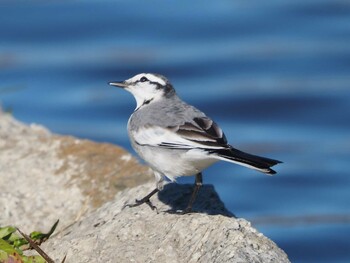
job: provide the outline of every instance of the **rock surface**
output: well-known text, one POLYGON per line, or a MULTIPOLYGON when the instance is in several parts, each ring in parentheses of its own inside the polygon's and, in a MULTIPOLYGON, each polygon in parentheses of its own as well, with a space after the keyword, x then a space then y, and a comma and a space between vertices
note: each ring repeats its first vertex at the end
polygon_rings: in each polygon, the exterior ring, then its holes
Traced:
POLYGON ((77 220, 82 216, 100 206, 108 200, 112 200, 118 191, 150 180, 153 176, 148 168, 140 165, 127 151, 110 144, 103 144, 71 137, 54 135, 43 127, 35 124, 28 126, 17 121, 9 115, 0 112, 0 226, 14 224, 23 230, 29 232, 35 230, 47 231, 57 219, 60 219, 59 228, 63 228, 77 220))
POLYGON ((147 167, 139 165, 129 153, 113 145, 96 143, 65 136, 54 135, 39 125, 25 125, 15 120, 10 115, 0 114, 0 225, 15 225, 27 233, 36 230, 47 231, 58 218, 61 222, 54 235, 42 245, 43 250, 58 263, 67 254, 66 262, 228 262, 289 262, 287 255, 270 240, 251 227, 249 222, 243 219, 236 219, 224 206, 211 185, 203 185, 193 208, 195 213, 181 215, 170 212, 186 208, 192 189, 192 185, 167 184, 163 190, 152 198, 152 202, 158 209, 158 213, 146 205, 130 208, 124 206, 145 195, 155 187, 153 182, 129 189, 154 177, 147 167))
POLYGON ((235 219, 224 207, 212 186, 205 185, 200 191, 193 213, 184 215, 170 213, 167 211, 181 209, 186 206, 192 190, 192 186, 186 185, 169 184, 156 196, 152 197, 152 202, 158 209, 158 213, 146 205, 131 208, 123 206, 138 197, 142 197, 152 190, 154 184, 150 183, 145 185, 124 191, 118 194, 115 200, 104 205, 79 222, 59 233, 43 245, 43 249, 58 263, 67 254, 67 262, 221 262, 289 262, 286 254, 267 238, 250 226, 250 223, 243 219, 235 219))

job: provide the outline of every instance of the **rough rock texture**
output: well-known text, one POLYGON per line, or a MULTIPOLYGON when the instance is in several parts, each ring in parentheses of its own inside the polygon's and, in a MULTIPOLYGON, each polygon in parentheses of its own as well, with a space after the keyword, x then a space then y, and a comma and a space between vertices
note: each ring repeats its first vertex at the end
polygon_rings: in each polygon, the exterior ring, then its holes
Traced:
POLYGON ((86 140, 81 140, 73 137, 53 135, 44 127, 36 125, 27 126, 15 120, 9 115, 0 112, 0 225, 14 224, 25 231, 42 230, 48 230, 56 220, 60 219, 59 228, 64 227, 72 223, 86 213, 93 210, 109 200, 113 199, 116 193, 124 188, 133 186, 149 180, 154 177, 147 167, 139 165, 135 159, 126 151, 118 147, 108 144, 101 144, 86 140))
POLYGON ((250 226, 250 223, 243 219, 236 219, 225 209, 212 186, 205 185, 201 190, 194 208, 196 213, 182 215, 169 213, 165 211, 185 208, 192 190, 192 186, 171 184, 165 186, 164 190, 152 199, 153 204, 157 206, 158 212, 152 210, 146 205, 131 208, 123 206, 138 197, 142 197, 152 190, 154 184, 150 183, 139 187, 124 191, 118 194, 115 200, 106 204, 79 222, 59 233, 43 245, 43 249, 58 262, 67 254, 67 262, 221 262, 289 262, 286 254, 267 238, 250 226))
POLYGON ((70 137, 53 135, 43 127, 35 125, 27 126, 16 121, 11 116, 0 114, 0 225, 16 225, 27 233, 34 230, 47 231, 58 218, 61 222, 54 235, 42 245, 43 250, 57 262, 61 262, 62 258, 67 254, 66 262, 227 262, 289 262, 286 254, 270 240, 259 233, 245 219, 236 219, 223 205, 212 186, 204 185, 201 189, 194 206, 195 213, 184 215, 168 212, 184 209, 188 202, 192 189, 191 185, 167 184, 162 192, 151 198, 153 203, 158 207, 158 213, 146 205, 130 208, 124 205, 147 194, 154 186, 153 182, 135 188, 119 191, 153 178, 148 168, 139 165, 131 155, 120 148, 107 144, 100 144, 70 137))

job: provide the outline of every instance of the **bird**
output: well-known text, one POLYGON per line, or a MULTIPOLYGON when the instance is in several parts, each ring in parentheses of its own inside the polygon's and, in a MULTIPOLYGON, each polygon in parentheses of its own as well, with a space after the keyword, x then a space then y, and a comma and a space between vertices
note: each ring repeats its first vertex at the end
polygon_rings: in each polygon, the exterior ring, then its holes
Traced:
POLYGON ((136 101, 136 108, 128 120, 127 129, 131 144, 136 153, 150 166, 154 173, 156 181, 156 188, 141 199, 136 199, 135 203, 127 206, 134 207, 146 203, 153 209, 157 209, 149 199, 155 194, 162 190, 166 181, 175 182, 176 178, 182 176, 195 176, 195 181, 193 191, 187 206, 181 213, 190 213, 198 192, 203 183, 202 171, 208 167, 219 161, 225 161, 247 167, 269 175, 277 173, 271 167, 282 162, 277 160, 246 153, 235 148, 229 144, 224 133, 218 124, 197 108, 183 101, 177 94, 173 86, 167 78, 162 75, 153 73, 141 73, 123 81, 111 81, 109 85, 121 88, 131 93, 136 101))

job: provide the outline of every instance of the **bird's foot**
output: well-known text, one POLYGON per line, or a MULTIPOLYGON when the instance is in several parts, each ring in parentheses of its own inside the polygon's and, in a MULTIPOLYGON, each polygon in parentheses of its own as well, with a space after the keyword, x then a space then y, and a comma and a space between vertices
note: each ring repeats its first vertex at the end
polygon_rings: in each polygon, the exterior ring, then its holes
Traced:
POLYGON ((145 203, 153 210, 156 210, 157 214, 158 212, 157 207, 152 204, 150 200, 151 197, 158 192, 160 191, 158 190, 160 189, 156 188, 143 198, 139 200, 140 199, 136 199, 134 204, 127 204, 122 208, 124 209, 126 207, 134 207, 139 206, 145 203))
POLYGON ((136 207, 141 205, 145 203, 153 210, 157 210, 156 211, 158 214, 158 210, 157 207, 153 205, 149 198, 145 198, 141 199, 136 199, 134 204, 127 204, 123 207, 125 208, 126 207, 136 207))

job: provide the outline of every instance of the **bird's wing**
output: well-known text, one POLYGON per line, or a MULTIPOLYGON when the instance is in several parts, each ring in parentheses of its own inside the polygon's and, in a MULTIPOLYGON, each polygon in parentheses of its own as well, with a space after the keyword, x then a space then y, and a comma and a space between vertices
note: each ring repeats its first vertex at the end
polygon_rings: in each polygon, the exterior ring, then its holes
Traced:
POLYGON ((190 122, 186 122, 177 126, 164 127, 152 125, 148 125, 141 127, 136 131, 132 132, 133 138, 137 144, 145 146, 152 146, 176 149, 193 149, 197 148, 204 149, 227 149, 228 147, 226 138, 223 132, 217 124, 207 117, 196 117, 190 122))

